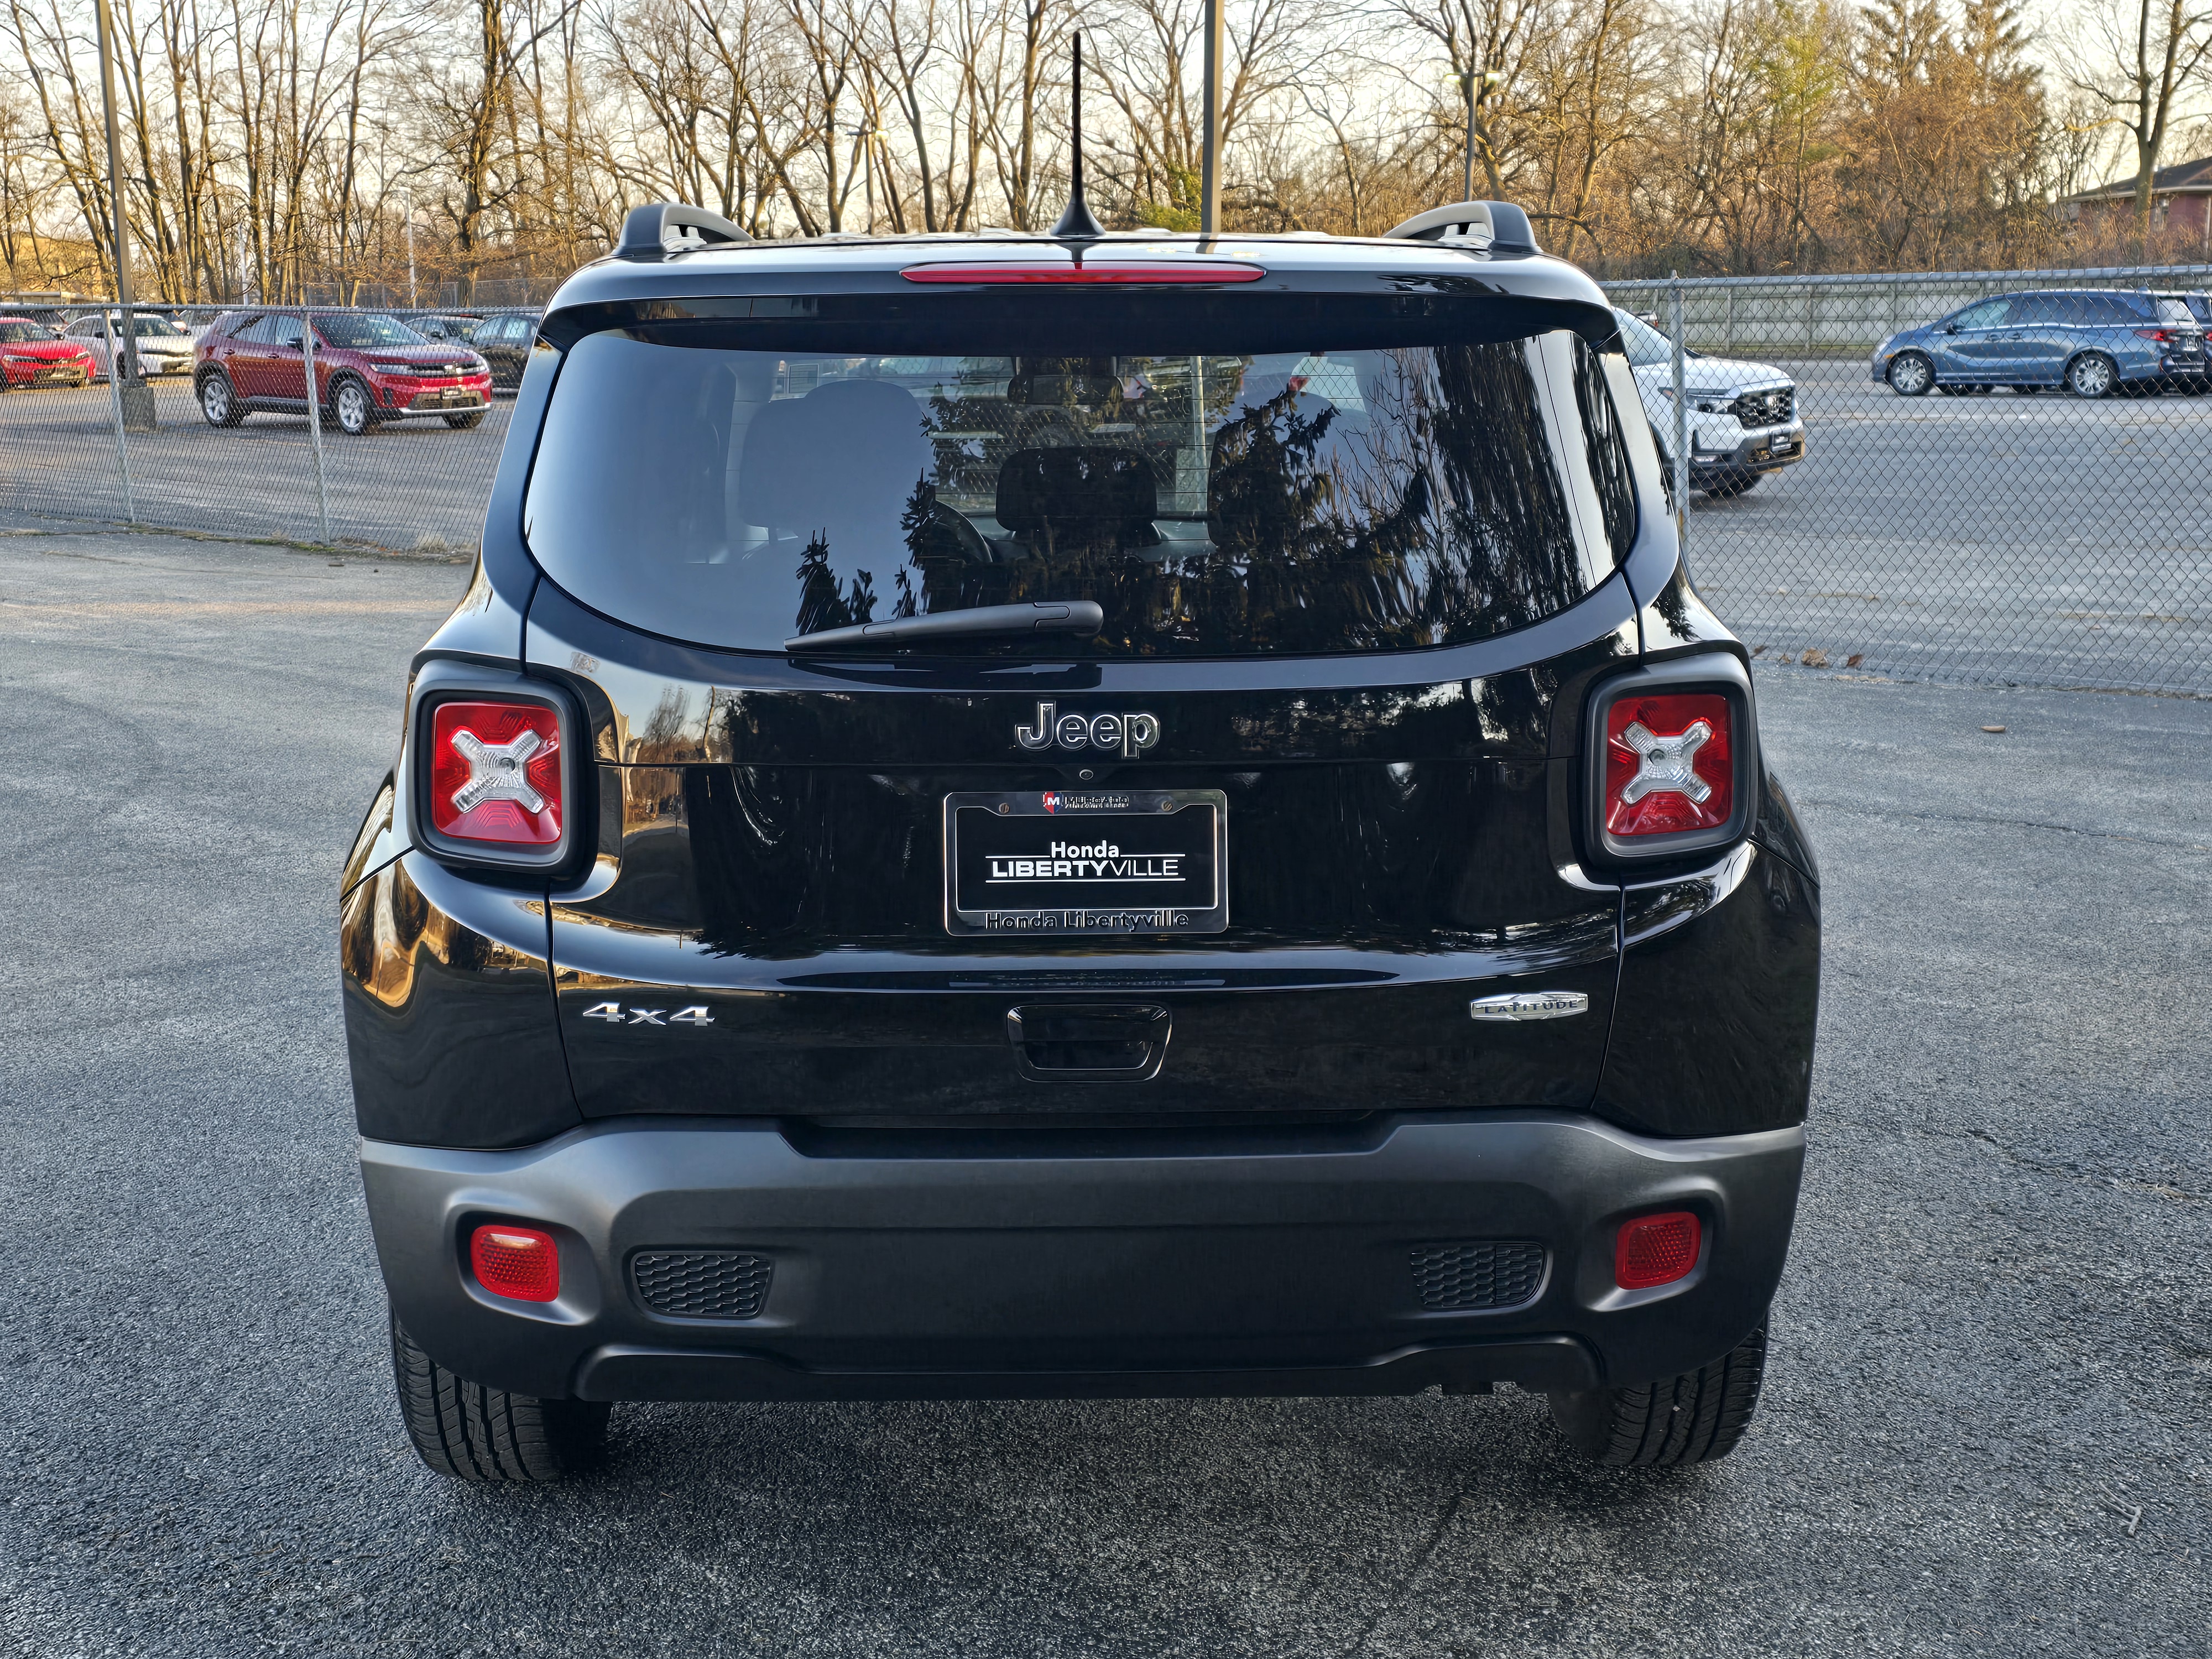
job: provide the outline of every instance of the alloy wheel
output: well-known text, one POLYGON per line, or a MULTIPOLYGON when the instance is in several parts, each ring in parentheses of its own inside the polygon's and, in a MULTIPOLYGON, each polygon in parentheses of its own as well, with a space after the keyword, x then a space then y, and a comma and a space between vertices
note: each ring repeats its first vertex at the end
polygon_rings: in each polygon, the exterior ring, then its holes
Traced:
POLYGON ((368 430, 370 422, 370 402, 366 390, 357 382, 348 380, 340 386, 334 397, 334 411, 338 427, 348 435, 359 436, 368 430))
POLYGON ((2091 353, 2076 359, 2067 369, 2066 381, 2069 391, 2077 397, 2092 399, 2103 398, 2112 391, 2118 380, 2117 368, 2112 362, 2100 354, 2091 353))

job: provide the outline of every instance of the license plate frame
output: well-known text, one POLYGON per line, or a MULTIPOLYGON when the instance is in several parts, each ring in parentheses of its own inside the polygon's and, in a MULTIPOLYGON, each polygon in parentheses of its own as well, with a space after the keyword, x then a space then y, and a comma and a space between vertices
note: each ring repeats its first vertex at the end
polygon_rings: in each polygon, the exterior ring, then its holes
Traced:
POLYGON ((1221 933, 1229 927, 1226 793, 1217 789, 1121 790, 1097 787, 956 793, 943 799, 944 925, 957 937, 1030 938, 1175 936, 1221 933), (1059 862, 1091 866, 1071 873, 1039 874, 1035 866, 1059 862), (1056 857, 1054 844, 1097 850, 1081 859, 1056 857), (1164 835, 1132 841, 1127 832, 1164 827, 1164 835), (1009 902, 993 904, 987 886, 1001 886, 1009 902))

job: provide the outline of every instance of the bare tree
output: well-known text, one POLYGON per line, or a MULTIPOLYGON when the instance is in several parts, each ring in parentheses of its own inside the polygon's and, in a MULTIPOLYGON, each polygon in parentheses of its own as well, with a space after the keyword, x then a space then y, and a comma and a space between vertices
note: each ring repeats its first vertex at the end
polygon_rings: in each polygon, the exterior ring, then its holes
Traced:
POLYGON ((2151 228, 2154 178, 2172 123, 2203 74, 2212 44, 2212 4, 2203 0, 2096 0, 2073 34, 2072 68, 2067 83, 2103 111, 2103 118, 2132 139, 2136 159, 2135 206, 2138 238, 2148 239, 2151 228))

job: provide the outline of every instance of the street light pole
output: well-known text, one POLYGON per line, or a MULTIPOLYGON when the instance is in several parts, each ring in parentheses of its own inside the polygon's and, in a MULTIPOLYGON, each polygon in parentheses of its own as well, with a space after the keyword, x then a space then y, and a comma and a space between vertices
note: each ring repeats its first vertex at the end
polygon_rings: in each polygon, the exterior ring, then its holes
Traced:
POLYGON ((1463 186, 1461 200, 1474 201, 1474 172, 1475 135, 1476 100, 1475 94, 1476 76, 1469 70, 1460 76, 1466 109, 1466 136, 1463 161, 1463 186))
POLYGON ((116 381, 126 430, 152 431, 155 423, 153 398, 142 376, 136 344, 126 211, 120 167, 113 68, 113 50, 107 0, 94 0, 112 218, 112 248, 123 334, 119 355, 111 343, 108 373, 116 381))
POLYGON ((407 246, 410 311, 420 310, 417 290, 415 241, 410 187, 403 186, 403 200, 407 246))
POLYGON ((1461 71, 1455 76, 1463 93, 1466 112, 1466 134, 1463 162, 1462 200, 1475 200, 1474 167, 1477 143, 1476 117, 1480 90, 1502 83, 1506 77, 1501 70, 1461 71))
POLYGON ((1224 31, 1222 0, 1204 0, 1204 42, 1200 232, 1204 238, 1220 234, 1220 155, 1222 133, 1224 31))

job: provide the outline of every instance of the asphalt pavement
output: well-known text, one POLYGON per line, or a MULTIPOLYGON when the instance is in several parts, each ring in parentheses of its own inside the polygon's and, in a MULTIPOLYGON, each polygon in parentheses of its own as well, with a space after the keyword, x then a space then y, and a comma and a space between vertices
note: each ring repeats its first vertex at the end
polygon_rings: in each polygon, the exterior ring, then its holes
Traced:
POLYGON ((2212 702, 2081 693, 1948 690, 1791 667, 1758 678, 1765 742, 1805 810, 1823 859, 1828 952, 1807 1187, 1760 1416, 1735 1456, 1686 1473, 1593 1472, 1567 1450, 1536 1398, 617 1407, 610 1470, 559 1489, 486 1492, 441 1482, 408 1449, 388 1379, 379 1288, 355 1170, 335 963, 336 871, 397 738, 404 660, 462 590, 463 568, 146 536, 0 534, 0 845, 8 850, 0 923, 1 1420, 11 1475, 0 1498, 0 1652, 45 1659, 125 1655, 1091 1656, 2203 1655, 2211 1523, 2212 1036, 2202 995, 2212 934, 2212 702))
POLYGON ((305 415, 252 415, 230 429, 209 427, 198 410, 190 381, 177 375, 153 380, 157 428, 118 439, 109 386, 21 392, 0 398, 0 509, 59 518, 145 523, 169 528, 315 542, 327 538, 406 551, 426 543, 475 547, 513 407, 512 399, 497 397, 479 428, 457 431, 439 417, 406 418, 350 439, 325 422, 319 442, 305 415))

